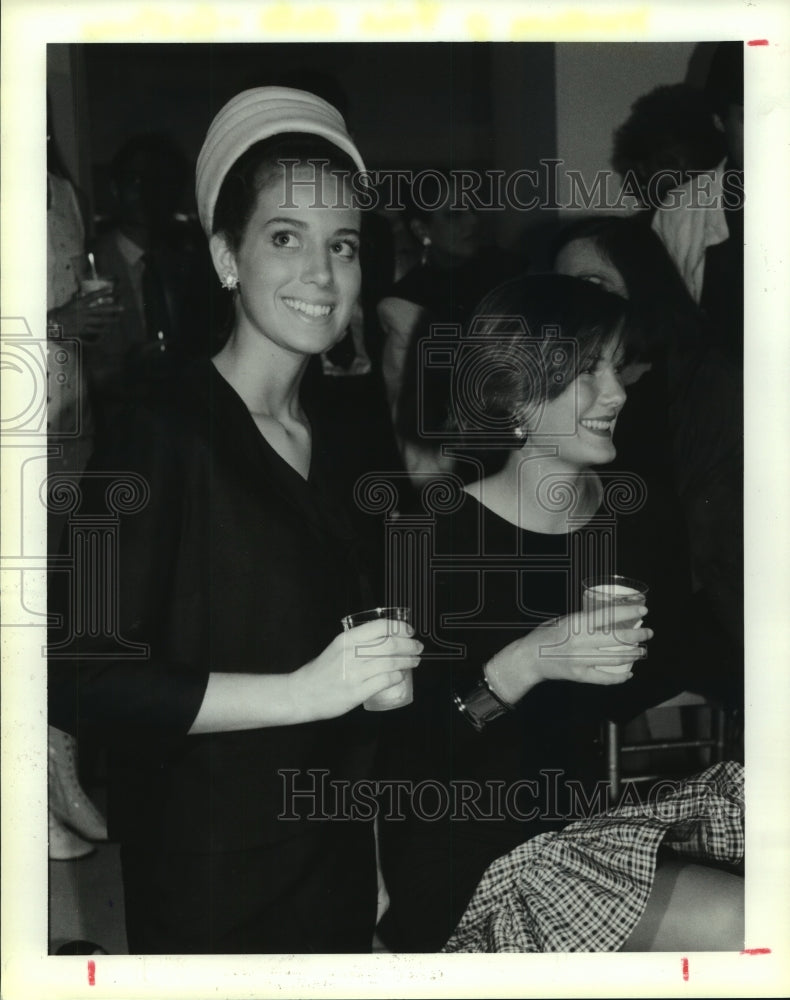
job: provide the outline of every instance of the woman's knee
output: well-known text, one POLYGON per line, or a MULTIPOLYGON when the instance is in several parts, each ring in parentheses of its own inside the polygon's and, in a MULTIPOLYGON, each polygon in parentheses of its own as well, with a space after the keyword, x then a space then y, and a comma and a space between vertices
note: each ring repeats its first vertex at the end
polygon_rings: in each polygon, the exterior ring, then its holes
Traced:
POLYGON ((744 937, 744 883, 741 877, 722 870, 680 861, 670 861, 658 867, 652 892, 643 915, 623 949, 627 951, 726 951, 742 949, 744 937))

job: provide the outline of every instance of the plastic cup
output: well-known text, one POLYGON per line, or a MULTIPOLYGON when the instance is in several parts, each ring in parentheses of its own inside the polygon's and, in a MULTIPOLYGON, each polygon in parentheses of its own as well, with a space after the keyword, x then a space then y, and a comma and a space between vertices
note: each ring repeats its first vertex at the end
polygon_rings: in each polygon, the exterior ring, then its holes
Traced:
POLYGON ((109 292, 107 299, 102 298, 97 300, 97 304, 111 300, 114 292, 114 283, 113 279, 99 276, 95 278, 90 277, 80 280, 80 294, 84 296, 106 290, 109 292))
POLYGON ((90 265, 87 255, 75 255, 71 259, 72 266, 79 285, 79 295, 84 296, 107 290, 108 295, 97 300, 96 304, 113 303, 115 295, 115 278, 108 275, 98 274, 90 265))
MULTIPOLYGON (((623 576, 613 574, 588 578, 582 581, 583 589, 582 601, 584 610, 593 610, 604 607, 616 607, 626 605, 634 605, 639 606, 645 603, 649 587, 641 581, 623 576)), ((625 673, 631 670, 632 661, 620 664, 598 665, 596 669, 613 674, 625 673)), ((640 627, 643 619, 636 617, 616 624, 618 629, 630 629, 640 627)), ((622 646, 602 647, 605 651, 619 652, 622 646)))
MULTIPOLYGON (((363 708, 368 711, 386 711, 411 704, 413 700, 413 679, 411 669, 406 669, 403 681, 382 691, 363 702, 363 708)), ((345 616, 341 621, 344 631, 349 631, 370 621, 384 619, 394 622, 411 622, 411 609, 407 607, 377 607, 345 616)), ((398 634, 397 623, 391 634, 398 634)))

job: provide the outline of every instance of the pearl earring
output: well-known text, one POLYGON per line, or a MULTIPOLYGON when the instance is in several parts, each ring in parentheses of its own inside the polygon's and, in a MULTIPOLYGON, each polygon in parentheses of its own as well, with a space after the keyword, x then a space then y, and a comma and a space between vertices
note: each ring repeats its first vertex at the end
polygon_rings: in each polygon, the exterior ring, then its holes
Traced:
POLYGON ((231 291, 237 288, 238 284, 238 278, 235 274, 228 273, 221 278, 221 284, 224 289, 231 291))
POLYGON ((429 249, 431 245, 431 241, 428 236, 424 236, 422 240, 422 246, 423 248, 421 256, 421 265, 425 266, 428 263, 429 249))
POLYGON ((519 439, 523 439, 526 435, 526 431, 520 426, 515 426, 513 434, 514 432, 515 437, 519 439))

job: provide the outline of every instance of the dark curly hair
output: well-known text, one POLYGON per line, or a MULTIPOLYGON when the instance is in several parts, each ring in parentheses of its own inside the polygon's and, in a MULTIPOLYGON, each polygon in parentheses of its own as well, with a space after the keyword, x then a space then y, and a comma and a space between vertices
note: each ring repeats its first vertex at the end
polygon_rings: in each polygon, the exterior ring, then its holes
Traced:
POLYGON ((687 181, 690 171, 713 169, 724 157, 726 150, 724 134, 715 126, 712 106, 702 91, 684 83, 659 87, 638 99, 632 106, 630 116, 614 133, 612 165, 623 177, 630 171, 637 179, 645 206, 657 207, 667 191, 687 181))

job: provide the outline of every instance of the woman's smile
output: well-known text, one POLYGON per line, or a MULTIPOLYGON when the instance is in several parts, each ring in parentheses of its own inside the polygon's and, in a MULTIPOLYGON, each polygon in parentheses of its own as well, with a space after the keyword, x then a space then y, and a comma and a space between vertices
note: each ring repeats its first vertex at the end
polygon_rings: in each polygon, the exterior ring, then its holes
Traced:
POLYGON ((311 322, 322 321, 331 315, 335 307, 333 303, 316 303, 292 297, 283 297, 282 301, 289 309, 297 313, 304 321, 311 322))
POLYGON ((581 467, 609 463, 615 456, 613 433, 618 417, 626 398, 620 375, 623 351, 618 338, 614 336, 603 348, 599 356, 589 360, 584 369, 560 395, 545 403, 539 420, 530 435, 533 442, 542 445, 551 444, 562 461, 581 467))
POLYGON ((581 418, 579 422, 583 428, 594 434, 604 437, 611 438, 616 420, 616 414, 611 416, 602 418, 581 418))
POLYGON ((348 206, 314 206, 315 186, 323 176, 301 165, 286 177, 278 173, 260 188, 255 209, 248 222, 242 242, 236 252, 218 250, 220 269, 237 274, 239 280, 238 323, 236 335, 264 340, 294 355, 315 355, 332 348, 344 335, 360 292, 360 212, 348 206))

